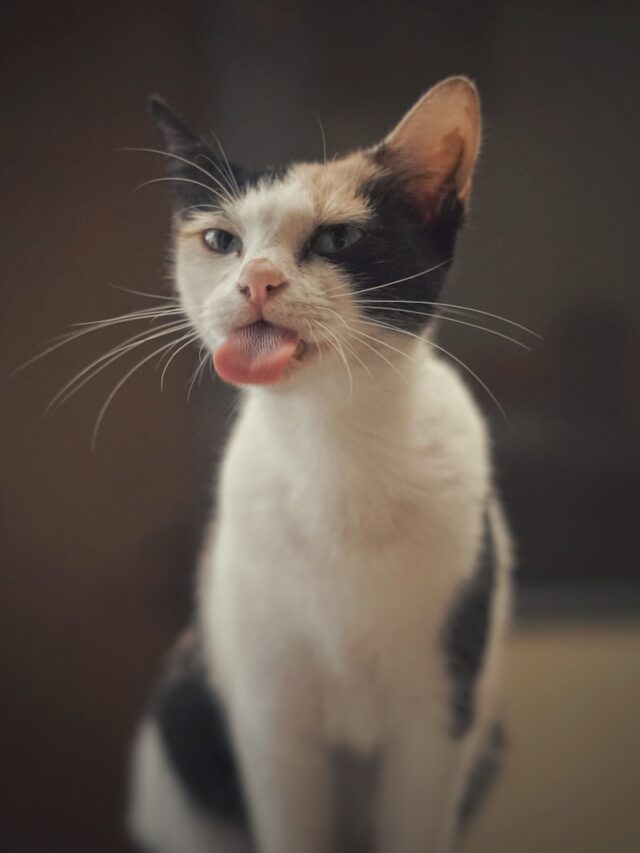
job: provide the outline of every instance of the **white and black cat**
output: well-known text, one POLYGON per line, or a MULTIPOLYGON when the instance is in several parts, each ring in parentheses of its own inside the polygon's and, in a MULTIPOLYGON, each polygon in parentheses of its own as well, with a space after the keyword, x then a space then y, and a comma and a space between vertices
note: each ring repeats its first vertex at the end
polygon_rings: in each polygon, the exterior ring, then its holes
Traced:
POLYGON ((501 651, 510 598, 510 545, 492 482, 488 435, 482 417, 458 375, 432 340, 431 323, 469 197, 480 140, 480 111, 476 89, 467 79, 456 76, 429 90, 382 143, 339 159, 253 173, 231 166, 156 99, 151 108, 165 140, 174 192, 175 278, 183 307, 223 379, 243 387, 243 403, 222 464, 215 520, 202 550, 196 625, 182 640, 139 728, 132 763, 130 826, 142 848, 163 853, 196 853, 256 850, 262 853, 332 853, 337 850, 383 853, 443 853, 452 849, 483 781, 490 775, 500 742, 498 698, 501 651))

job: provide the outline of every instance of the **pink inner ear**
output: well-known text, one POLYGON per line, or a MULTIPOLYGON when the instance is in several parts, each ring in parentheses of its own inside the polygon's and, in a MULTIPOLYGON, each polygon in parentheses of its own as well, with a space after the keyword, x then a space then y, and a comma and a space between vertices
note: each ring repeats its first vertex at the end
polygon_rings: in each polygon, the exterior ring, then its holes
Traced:
POLYGON ((419 171, 413 163, 408 161, 398 152, 391 149, 384 142, 375 153, 375 159, 382 166, 397 174, 406 193, 414 202, 427 226, 437 219, 443 204, 452 192, 456 191, 455 183, 451 175, 442 176, 435 172, 419 171))
POLYGON ((480 108, 476 89, 467 78, 450 78, 432 89, 418 101, 386 139, 382 148, 393 165, 394 161, 406 175, 409 190, 414 192, 427 216, 434 217, 443 198, 453 189, 464 203, 470 195, 471 177, 479 149, 480 131, 480 108))
POLYGON ((453 129, 436 144, 425 146, 419 153, 423 159, 419 163, 414 153, 419 147, 404 149, 400 152, 404 163, 403 170, 406 174, 406 187, 410 194, 414 196, 424 214, 425 219, 430 222, 437 216, 443 201, 451 192, 456 192, 462 199, 462 191, 458 178, 465 153, 464 142, 458 129, 453 129))

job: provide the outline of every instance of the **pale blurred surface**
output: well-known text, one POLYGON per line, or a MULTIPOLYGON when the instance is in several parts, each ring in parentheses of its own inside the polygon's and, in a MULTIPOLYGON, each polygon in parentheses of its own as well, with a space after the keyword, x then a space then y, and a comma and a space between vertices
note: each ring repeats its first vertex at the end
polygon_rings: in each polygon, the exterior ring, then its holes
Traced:
POLYGON ((462 853, 561 853, 636 853, 640 848, 640 740, 635 736, 640 718, 640 628, 633 624, 577 624, 569 626, 560 624, 519 627, 511 637, 506 667, 506 714, 509 744, 503 772, 488 803, 470 832, 462 853))

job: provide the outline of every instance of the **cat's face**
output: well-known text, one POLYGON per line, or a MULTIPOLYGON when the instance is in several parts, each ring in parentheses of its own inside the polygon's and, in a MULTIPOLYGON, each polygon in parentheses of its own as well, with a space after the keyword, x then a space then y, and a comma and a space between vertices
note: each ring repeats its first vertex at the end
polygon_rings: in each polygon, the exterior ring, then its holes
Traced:
POLYGON ((423 307, 436 300, 452 258, 456 234, 470 190, 471 175, 479 144, 479 111, 476 89, 463 78, 452 78, 429 92, 379 146, 324 163, 300 163, 285 169, 250 174, 233 165, 185 128, 160 101, 153 102, 153 112, 163 132, 169 156, 169 176, 174 186, 176 283, 186 312, 212 354, 218 374, 234 384, 272 384, 313 375, 314 370, 333 370, 342 362, 352 371, 375 369, 389 354, 384 347, 397 347, 424 328, 433 309, 423 307))

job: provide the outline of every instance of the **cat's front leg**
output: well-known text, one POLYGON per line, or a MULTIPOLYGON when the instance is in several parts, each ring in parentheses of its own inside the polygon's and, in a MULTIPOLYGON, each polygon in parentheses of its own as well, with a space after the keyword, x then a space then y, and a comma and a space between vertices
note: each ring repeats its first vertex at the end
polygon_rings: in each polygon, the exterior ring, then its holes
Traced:
POLYGON ((254 836, 259 853, 327 853, 333 849, 333 824, 330 769, 327 751, 319 741, 290 727, 283 726, 282 721, 263 716, 259 719, 252 713, 235 714, 234 727, 236 746, 249 807, 254 836))
POLYGON ((376 853, 447 853, 451 850, 456 829, 457 801, 462 760, 462 748, 436 725, 430 725, 422 714, 413 715, 398 726, 385 749, 376 812, 376 853))

